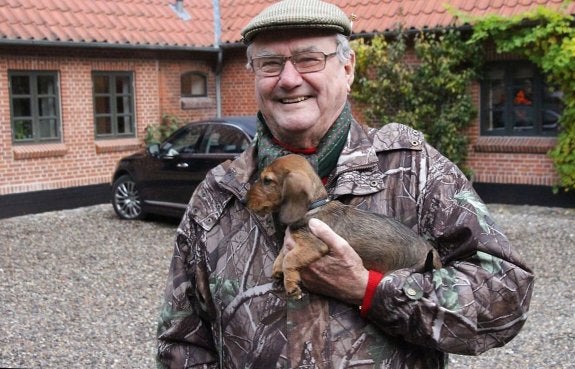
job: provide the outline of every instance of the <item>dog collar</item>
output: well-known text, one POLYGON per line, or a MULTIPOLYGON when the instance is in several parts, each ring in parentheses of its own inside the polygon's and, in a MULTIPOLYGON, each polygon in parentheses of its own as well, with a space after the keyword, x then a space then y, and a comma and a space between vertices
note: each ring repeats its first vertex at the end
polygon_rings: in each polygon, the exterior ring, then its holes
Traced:
POLYGON ((325 205, 331 201, 332 200, 328 197, 329 198, 320 199, 313 202, 309 205, 308 210, 312 210, 320 207, 324 205, 325 205))

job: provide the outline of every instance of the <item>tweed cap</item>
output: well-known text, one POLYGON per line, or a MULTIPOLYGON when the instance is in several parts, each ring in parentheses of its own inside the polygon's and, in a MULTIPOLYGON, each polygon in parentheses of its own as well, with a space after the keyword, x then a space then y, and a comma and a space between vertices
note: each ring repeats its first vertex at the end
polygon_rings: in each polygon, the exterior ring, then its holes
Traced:
POLYGON ((260 33, 273 30, 296 29, 317 29, 333 31, 347 36, 351 36, 351 22, 348 16, 336 5, 317 0, 282 0, 270 6, 254 17, 242 31, 243 41, 247 44, 251 43, 256 35, 260 33))

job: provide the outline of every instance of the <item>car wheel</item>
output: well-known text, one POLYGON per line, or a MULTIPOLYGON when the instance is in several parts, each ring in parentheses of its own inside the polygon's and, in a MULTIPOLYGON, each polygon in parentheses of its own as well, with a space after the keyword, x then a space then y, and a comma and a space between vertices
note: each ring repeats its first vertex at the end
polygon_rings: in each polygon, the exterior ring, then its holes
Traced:
POLYGON ((119 217, 123 219, 130 220, 143 219, 146 215, 142 208, 142 200, 139 194, 136 184, 130 175, 123 175, 116 180, 113 184, 113 196, 112 201, 114 210, 119 217))

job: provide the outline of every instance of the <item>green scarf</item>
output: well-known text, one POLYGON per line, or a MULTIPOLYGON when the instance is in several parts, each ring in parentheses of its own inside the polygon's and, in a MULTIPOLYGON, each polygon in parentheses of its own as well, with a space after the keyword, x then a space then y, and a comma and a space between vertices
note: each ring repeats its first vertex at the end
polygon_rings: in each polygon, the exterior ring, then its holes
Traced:
POLYGON ((343 110, 339 116, 322 139, 316 149, 310 152, 307 150, 298 150, 295 152, 284 147, 275 139, 272 136, 261 113, 258 113, 257 143, 258 159, 259 157, 258 168, 260 172, 274 160, 279 157, 292 153, 303 154, 321 178, 327 177, 336 166, 339 156, 346 142, 352 119, 350 105, 346 103, 343 110))

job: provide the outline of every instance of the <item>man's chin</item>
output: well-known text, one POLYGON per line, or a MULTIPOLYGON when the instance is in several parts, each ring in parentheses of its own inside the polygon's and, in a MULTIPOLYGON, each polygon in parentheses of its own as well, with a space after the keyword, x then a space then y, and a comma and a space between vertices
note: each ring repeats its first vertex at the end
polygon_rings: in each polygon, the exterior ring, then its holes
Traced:
POLYGON ((278 127, 284 132, 291 134, 299 134, 303 133, 308 130, 315 125, 316 120, 311 120, 309 115, 302 114, 304 115, 294 115, 287 118, 280 118, 280 120, 276 120, 278 127))

